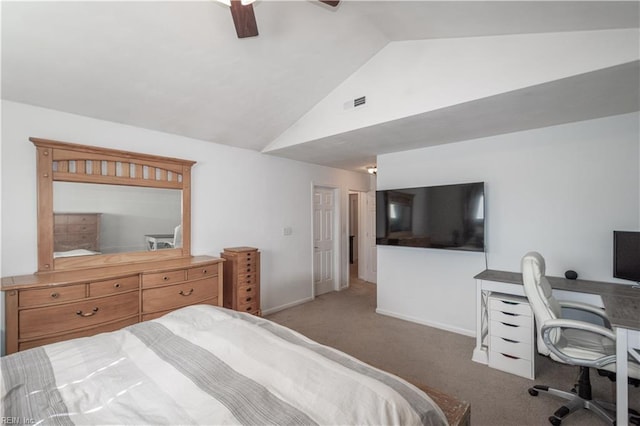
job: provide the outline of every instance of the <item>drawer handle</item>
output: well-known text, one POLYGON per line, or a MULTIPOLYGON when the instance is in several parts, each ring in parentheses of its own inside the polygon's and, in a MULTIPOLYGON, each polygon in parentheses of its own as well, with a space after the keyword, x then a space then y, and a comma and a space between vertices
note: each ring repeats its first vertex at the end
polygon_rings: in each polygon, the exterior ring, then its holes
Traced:
POLYGON ((506 338, 502 338, 501 336, 501 339, 507 342, 512 343, 519 343, 518 341, 506 338))
POLYGON ((519 316, 518 314, 514 313, 507 312, 501 311, 500 311, 502 314, 510 316, 519 316))
POLYGON ((518 325, 510 324, 503 322, 500 323, 506 326, 513 327, 518 327, 518 325))
POLYGON ((516 302, 510 301, 501 300, 502 303, 512 305, 517 305, 520 303, 516 302))
POLYGON ((121 284, 119 283, 115 283, 114 286, 114 288, 120 288, 121 286, 121 284))
POLYGON ((245 300, 247 302, 249 302, 253 299, 251 297, 247 297, 245 300))
POLYGON ((169 276, 164 276, 163 279, 165 281, 169 280, 169 276))
POLYGON ((250 306, 246 308, 247 313, 248 312, 251 311, 252 307, 250 306))
POLYGON ((76 313, 76 315, 83 317, 89 317, 94 315, 98 312, 99 308, 97 307, 95 307, 91 312, 85 313, 84 314, 82 310, 78 310, 76 313))
POLYGON ((203 269, 202 272, 204 274, 206 274, 208 272, 207 269, 203 269))
POLYGON ((55 292, 52 292, 50 296, 55 299, 59 297, 59 293, 55 292))
POLYGON ((245 291, 248 293, 252 291, 252 288, 250 287, 248 287, 245 291))
POLYGON ((251 275, 247 275, 246 278, 249 279, 251 278, 251 275))
POLYGON ((192 287, 188 292, 186 292, 183 290, 182 290, 178 293, 183 296, 188 296, 192 294, 194 290, 192 287))
POLYGON ((508 358, 517 360, 521 358, 515 356, 502 353, 500 354, 503 355, 503 356, 508 358))

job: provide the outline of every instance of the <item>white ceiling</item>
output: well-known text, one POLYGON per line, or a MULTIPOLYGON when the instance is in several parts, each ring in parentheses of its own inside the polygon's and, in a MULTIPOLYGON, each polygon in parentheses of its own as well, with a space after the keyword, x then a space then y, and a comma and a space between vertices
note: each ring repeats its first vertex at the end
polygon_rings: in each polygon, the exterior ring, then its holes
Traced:
MULTIPOLYGON (((2 2, 2 98, 87 116, 219 143, 261 151, 391 41, 524 33, 630 28, 639 28, 639 2, 551 1, 445 1, 342 1, 336 9, 314 1, 258 1, 254 6, 260 36, 237 40, 229 9, 216 1, 172 2, 141 1, 2 2)), ((359 171, 378 154, 639 110, 637 93, 628 87, 637 87, 639 71, 636 63, 525 89, 279 150, 272 154, 359 171), (482 126, 448 126, 454 119, 459 123, 483 122, 482 126)))

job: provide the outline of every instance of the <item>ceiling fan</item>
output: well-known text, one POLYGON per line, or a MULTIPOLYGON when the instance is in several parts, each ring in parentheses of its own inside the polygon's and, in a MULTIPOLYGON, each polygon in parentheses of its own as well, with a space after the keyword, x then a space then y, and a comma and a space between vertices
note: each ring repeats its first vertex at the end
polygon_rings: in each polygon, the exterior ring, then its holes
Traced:
MULTIPOLYGON (((238 38, 245 38, 259 35, 252 3, 256 0, 219 0, 231 7, 230 8, 236 31, 238 38)), ((330 6, 335 7, 339 4, 340 0, 317 0, 330 6)))

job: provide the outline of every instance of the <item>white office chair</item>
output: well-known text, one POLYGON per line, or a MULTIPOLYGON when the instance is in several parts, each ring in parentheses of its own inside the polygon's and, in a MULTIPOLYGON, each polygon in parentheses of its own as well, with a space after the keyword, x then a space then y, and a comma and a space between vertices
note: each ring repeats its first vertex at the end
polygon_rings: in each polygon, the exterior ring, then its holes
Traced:
MULTIPOLYGON (((560 425, 563 418, 581 408, 589 409, 610 424, 615 424, 615 404, 592 400, 589 367, 615 373, 615 362, 616 336, 603 309, 587 304, 563 301, 557 301, 552 295, 552 289, 545 275, 545 260, 538 252, 529 252, 522 259, 521 264, 524 290, 534 314, 538 336, 537 341, 538 352, 556 361, 580 367, 579 379, 571 393, 540 385, 536 385, 529 389, 529 393, 536 397, 540 391, 568 400, 563 406, 559 408, 548 420, 554 425, 560 425), (594 314, 601 318, 605 326, 598 325, 583 321, 563 318, 561 308, 571 308, 594 314)), ((640 378, 640 364, 629 362, 629 377, 640 378)), ((633 410, 631 422, 635 423, 640 419, 633 410)))

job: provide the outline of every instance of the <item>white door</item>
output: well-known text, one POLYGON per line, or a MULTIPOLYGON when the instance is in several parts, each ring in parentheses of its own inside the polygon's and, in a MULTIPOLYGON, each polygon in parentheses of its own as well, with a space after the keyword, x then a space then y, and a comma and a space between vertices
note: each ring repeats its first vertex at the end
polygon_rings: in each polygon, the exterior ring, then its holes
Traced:
POLYGON ((318 295, 336 290, 335 279, 335 260, 334 237, 335 229, 334 225, 335 217, 335 203, 334 190, 329 188, 314 187, 313 193, 314 205, 313 228, 314 250, 314 295, 318 295))
POLYGON ((376 234, 376 191, 371 191, 366 194, 366 213, 364 219, 366 229, 364 242, 365 250, 365 270, 362 275, 367 282, 377 283, 377 257, 376 234))

